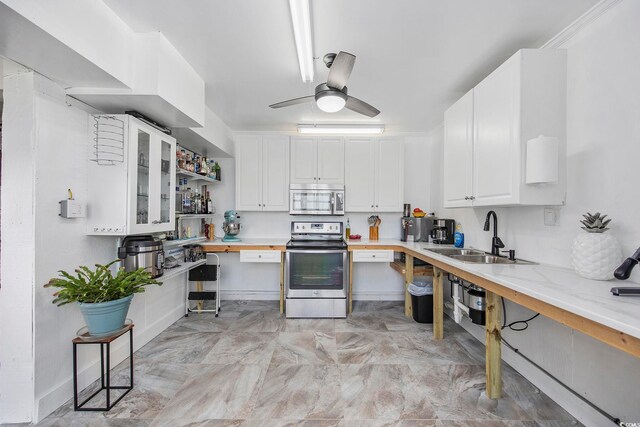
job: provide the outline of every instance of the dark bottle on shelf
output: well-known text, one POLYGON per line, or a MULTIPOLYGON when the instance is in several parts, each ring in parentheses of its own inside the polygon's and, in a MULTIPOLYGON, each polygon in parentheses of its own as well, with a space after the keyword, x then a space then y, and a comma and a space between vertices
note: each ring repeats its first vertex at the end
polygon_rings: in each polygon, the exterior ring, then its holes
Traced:
POLYGON ((218 162, 215 162, 215 165, 216 177, 215 179, 219 181, 221 181, 221 169, 218 162))

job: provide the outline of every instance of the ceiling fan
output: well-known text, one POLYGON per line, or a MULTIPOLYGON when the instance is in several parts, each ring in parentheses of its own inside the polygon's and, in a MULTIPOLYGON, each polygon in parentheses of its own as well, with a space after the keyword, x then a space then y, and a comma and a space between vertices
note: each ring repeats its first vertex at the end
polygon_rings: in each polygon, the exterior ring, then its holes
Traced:
POLYGON ((315 95, 296 98, 270 105, 271 108, 281 108, 313 101, 314 100, 319 108, 323 111, 328 112, 336 112, 346 107, 346 108, 369 117, 375 117, 381 112, 369 104, 357 98, 348 95, 346 83, 352 71, 355 62, 356 56, 346 52, 340 51, 337 55, 334 53, 329 53, 324 56, 323 60, 329 71, 326 83, 323 83, 315 87, 315 95))

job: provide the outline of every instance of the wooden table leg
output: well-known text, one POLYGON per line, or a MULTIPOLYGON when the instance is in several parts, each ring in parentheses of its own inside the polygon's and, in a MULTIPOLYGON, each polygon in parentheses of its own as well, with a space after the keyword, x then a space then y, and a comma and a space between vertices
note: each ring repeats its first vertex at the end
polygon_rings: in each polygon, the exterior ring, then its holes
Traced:
POLYGON ((285 270, 284 272, 285 264, 285 252, 281 253, 280 275, 280 314, 284 314, 284 280, 285 270))
POLYGON ((434 267, 433 292, 433 335, 434 339, 439 340, 443 338, 444 334, 443 292, 443 282, 444 274, 442 270, 434 267))
POLYGON ((353 252, 349 250, 348 256, 349 254, 349 276, 348 291, 347 289, 348 295, 348 314, 352 313, 353 309, 353 252))
POLYGON ((501 370, 501 318, 502 308, 500 296, 490 291, 486 291, 486 395, 491 399, 496 399, 500 398, 502 393, 501 370))
POLYGON ((413 282, 414 264, 414 256, 407 254, 405 256, 405 316, 410 317, 412 316, 412 307, 411 296, 408 291, 408 286, 413 282))

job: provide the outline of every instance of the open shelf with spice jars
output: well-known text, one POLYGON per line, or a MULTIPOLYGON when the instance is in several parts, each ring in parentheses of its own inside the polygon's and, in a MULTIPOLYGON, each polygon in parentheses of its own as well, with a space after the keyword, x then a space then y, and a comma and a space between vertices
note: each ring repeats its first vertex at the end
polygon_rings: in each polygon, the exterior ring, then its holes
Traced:
POLYGON ((199 238, 212 239, 214 235, 213 217, 217 214, 213 202, 212 187, 221 183, 221 169, 217 162, 179 146, 176 149, 176 204, 175 209, 176 215, 176 227, 174 235, 178 240, 199 238))

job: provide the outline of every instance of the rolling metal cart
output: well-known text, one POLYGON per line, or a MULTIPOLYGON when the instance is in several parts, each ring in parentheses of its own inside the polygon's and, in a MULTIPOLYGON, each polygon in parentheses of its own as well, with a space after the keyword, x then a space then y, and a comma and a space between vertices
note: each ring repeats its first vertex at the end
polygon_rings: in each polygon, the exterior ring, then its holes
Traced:
POLYGON ((220 310, 220 262, 218 254, 208 254, 216 257, 216 264, 207 264, 196 267, 189 271, 188 276, 185 309, 185 318, 192 312, 202 313, 205 312, 214 312, 217 318, 220 310), (205 301, 215 301, 215 309, 204 309, 205 301), (216 281, 215 290, 207 290, 205 287, 205 282, 212 282, 216 281), (192 286, 192 282, 195 282, 194 291, 191 290, 192 286), (195 306, 191 306, 194 301, 196 302, 195 306))

